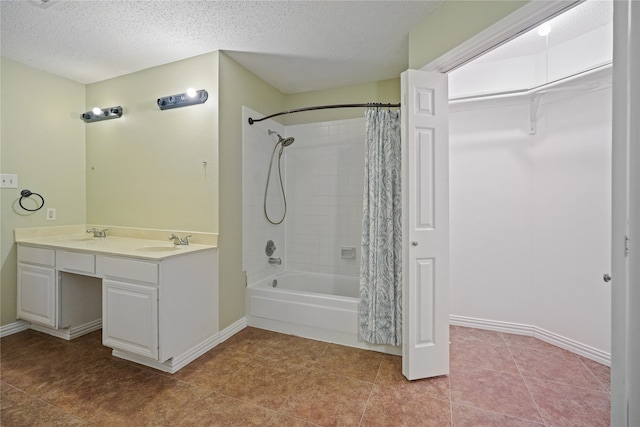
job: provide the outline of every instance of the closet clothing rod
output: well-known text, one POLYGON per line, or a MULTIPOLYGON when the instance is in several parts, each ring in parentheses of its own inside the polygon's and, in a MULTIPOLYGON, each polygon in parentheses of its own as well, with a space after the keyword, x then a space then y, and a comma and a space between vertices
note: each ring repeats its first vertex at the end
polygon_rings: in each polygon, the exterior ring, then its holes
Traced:
POLYGON ((348 108, 366 108, 370 107, 381 108, 393 108, 399 107, 402 105, 399 103, 362 103, 358 104, 343 104, 329 105, 309 107, 290 110, 280 112, 269 115, 259 119, 254 119, 250 117, 248 120, 249 124, 251 125, 256 122, 282 115, 300 112, 318 110, 325 109, 348 108))
MULTIPOLYGON (((530 89, 508 91, 498 92, 490 94, 483 94, 465 97, 455 98, 449 99, 449 104, 454 105, 471 101, 501 99, 522 96, 536 96, 550 90, 558 90, 557 87, 580 79, 584 77, 597 76, 601 73, 603 74, 611 71, 612 67, 612 63, 607 63, 581 72, 552 81, 530 89)), ((571 87, 566 89, 572 89, 571 87)))

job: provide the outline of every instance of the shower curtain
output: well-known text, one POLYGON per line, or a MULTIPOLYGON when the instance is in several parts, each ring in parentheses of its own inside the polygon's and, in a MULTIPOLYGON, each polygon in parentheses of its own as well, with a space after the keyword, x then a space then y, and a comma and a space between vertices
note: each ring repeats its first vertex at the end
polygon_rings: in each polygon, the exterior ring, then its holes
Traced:
POLYGON ((401 246, 402 242, 401 227, 401 163, 400 122, 399 113, 381 109, 371 109, 366 112, 366 126, 364 192, 360 282, 359 335, 361 340, 375 344, 401 345, 402 329, 401 302, 401 246))

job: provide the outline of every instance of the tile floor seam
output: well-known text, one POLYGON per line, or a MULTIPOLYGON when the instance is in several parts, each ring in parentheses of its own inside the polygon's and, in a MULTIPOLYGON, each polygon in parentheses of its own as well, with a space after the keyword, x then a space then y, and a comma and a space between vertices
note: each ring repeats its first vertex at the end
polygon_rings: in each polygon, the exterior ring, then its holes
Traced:
POLYGON ((91 417, 89 417, 89 419, 79 416, 60 407, 52 403, 34 395, 29 394, 25 392, 31 399, 39 401, 43 403, 48 406, 55 408, 62 412, 66 415, 82 421, 84 422, 88 422, 91 417))
POLYGON ((602 382, 598 376, 596 375, 595 374, 591 368, 588 367, 580 357, 577 357, 579 361, 591 374, 598 382, 603 388, 605 391, 609 392, 609 390, 607 386, 603 383, 602 382))
POLYGON ((450 423, 452 427, 455 427, 453 413, 453 405, 452 396, 451 385, 451 381, 450 372, 451 368, 449 365, 449 374, 447 375, 448 387, 449 401, 449 405, 450 423))
POLYGON ((375 385, 375 382, 364 380, 359 378, 355 378, 339 373, 334 372, 322 368, 312 367, 307 368, 311 370, 319 371, 327 375, 331 375, 344 379, 356 381, 367 384, 375 385))
MULTIPOLYGON (((291 391, 282 402, 276 411, 276 412, 281 413, 280 411, 289 400, 294 393, 295 391, 298 387, 305 379, 306 375, 308 375, 311 369, 311 368, 308 367, 304 369, 307 371, 302 375, 301 374, 300 378, 297 383, 293 386, 291 391)), ((285 415, 290 416, 292 415, 288 415, 283 413, 285 415)), ((295 417, 293 417, 297 419, 299 418, 295 417)))
MULTIPOLYGON (((461 363, 459 362, 455 365, 459 368, 463 370, 471 370, 476 369, 479 367, 466 363, 461 363)), ((481 369, 485 371, 515 375, 519 375, 519 371, 518 373, 507 371, 505 371, 483 367, 481 369)))
MULTIPOLYGON (((83 424, 91 421, 90 420, 79 416, 69 412, 57 406, 33 396, 29 395, 30 398, 43 402, 46 406, 57 409, 57 410, 62 412, 65 416, 73 418, 83 423, 83 424)), ((19 405, 16 407, 21 409, 19 410, 27 410, 29 409, 28 405, 19 405)), ((3 409, 0 413, 4 411, 3 409)), ((7 408, 5 409, 11 409, 7 408)))
POLYGON ((543 415, 538 403, 535 399, 526 380, 518 363, 513 354, 511 348, 507 342, 507 348, 515 365, 518 370, 519 375, 524 384, 531 399, 535 406, 537 412, 543 422, 543 425, 547 426, 551 425, 547 421, 543 415))
POLYGON ((375 388, 376 384, 374 383, 371 388, 366 402, 358 423, 358 426, 361 426, 366 412, 368 408, 370 400, 375 388))
POLYGON ((467 408, 480 410, 486 412, 498 415, 504 416, 515 419, 525 422, 529 423, 533 423, 542 426, 548 426, 548 424, 519 417, 515 415, 505 414, 505 413, 492 410, 488 409, 475 407, 475 406, 463 403, 455 403, 459 406, 463 406, 467 408))
POLYGON ((543 382, 565 387, 582 390, 589 391, 605 395, 611 395, 607 390, 603 390, 586 387, 579 386, 546 379, 538 378, 531 376, 522 375, 526 382, 526 380, 543 382))
POLYGON ((384 354, 383 355, 380 359, 380 360, 376 374, 374 379, 373 380, 373 384, 376 384, 377 379, 380 374, 380 372, 382 365, 383 361, 387 356, 388 355, 384 354))

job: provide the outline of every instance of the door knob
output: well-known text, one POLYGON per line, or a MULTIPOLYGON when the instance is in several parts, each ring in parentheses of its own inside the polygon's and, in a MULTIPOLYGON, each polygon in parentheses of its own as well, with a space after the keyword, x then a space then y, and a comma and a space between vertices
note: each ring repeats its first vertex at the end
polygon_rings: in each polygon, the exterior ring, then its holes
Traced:
POLYGON ((418 242, 416 241, 412 241, 411 245, 412 243, 412 246, 416 247, 414 246, 418 246, 418 242))
POLYGON ((611 277, 609 273, 605 273, 603 277, 604 282, 609 282, 611 281, 611 277))

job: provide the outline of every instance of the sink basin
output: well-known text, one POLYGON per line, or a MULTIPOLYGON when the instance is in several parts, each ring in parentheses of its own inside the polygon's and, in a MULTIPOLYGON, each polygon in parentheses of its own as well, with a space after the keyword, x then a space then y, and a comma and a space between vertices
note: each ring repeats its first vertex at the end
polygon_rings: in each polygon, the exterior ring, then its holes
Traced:
POLYGON ((148 246, 144 247, 140 247, 135 250, 141 251, 160 252, 175 251, 180 249, 179 247, 173 246, 148 246))

